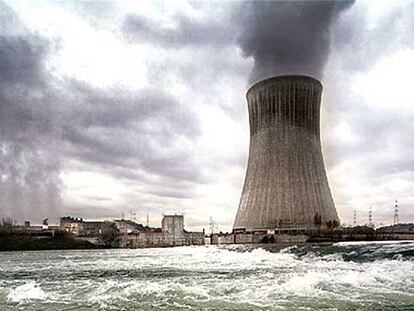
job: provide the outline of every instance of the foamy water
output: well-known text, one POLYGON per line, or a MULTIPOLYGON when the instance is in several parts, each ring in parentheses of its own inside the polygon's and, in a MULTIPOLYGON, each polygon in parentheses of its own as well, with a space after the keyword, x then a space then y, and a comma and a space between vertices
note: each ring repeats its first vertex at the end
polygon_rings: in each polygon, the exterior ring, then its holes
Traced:
POLYGON ((285 248, 270 246, 209 246, 127 250, 97 250, 18 252, 0 253, 0 310, 414 310, 414 242, 392 242, 388 243, 339 243, 331 246, 311 245, 293 246, 285 248))

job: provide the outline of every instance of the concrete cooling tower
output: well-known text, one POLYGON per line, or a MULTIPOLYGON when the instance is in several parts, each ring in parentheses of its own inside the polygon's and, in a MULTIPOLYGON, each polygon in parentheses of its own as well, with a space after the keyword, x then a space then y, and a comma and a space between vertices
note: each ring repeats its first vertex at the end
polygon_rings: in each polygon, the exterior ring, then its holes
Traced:
POLYGON ((339 221, 329 187, 323 161, 320 139, 320 108, 322 85, 318 80, 305 76, 277 76, 257 83, 248 90, 247 94, 250 128, 250 145, 248 165, 242 195, 233 228, 250 230, 267 229, 302 229, 325 228, 328 221, 339 221))

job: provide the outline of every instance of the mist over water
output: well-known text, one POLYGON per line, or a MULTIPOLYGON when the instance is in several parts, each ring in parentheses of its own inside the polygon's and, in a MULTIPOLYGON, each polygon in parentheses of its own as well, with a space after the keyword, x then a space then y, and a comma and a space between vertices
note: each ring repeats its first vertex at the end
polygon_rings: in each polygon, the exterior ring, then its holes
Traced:
POLYGON ((414 310, 414 242, 385 243, 340 243, 332 246, 308 245, 286 247, 264 246, 213 246, 128 250, 124 249, 106 250, 18 252, 0 253, 0 310, 243 310, 325 310, 414 310))

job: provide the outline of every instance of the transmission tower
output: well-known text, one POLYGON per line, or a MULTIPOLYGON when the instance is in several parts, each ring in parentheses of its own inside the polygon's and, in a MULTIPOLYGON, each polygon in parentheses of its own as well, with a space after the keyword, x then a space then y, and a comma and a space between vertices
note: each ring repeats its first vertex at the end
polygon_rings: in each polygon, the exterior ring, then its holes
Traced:
POLYGON ((214 227, 214 222, 212 216, 210 216, 210 223, 209 221, 211 235, 213 235, 214 227))
POLYGON ((146 226, 149 227, 149 220, 150 222, 149 218, 149 214, 147 214, 146 219, 146 226))
POLYGON ((399 209, 398 202, 399 201, 395 200, 395 204, 394 217, 394 225, 397 225, 399 222, 399 209))
POLYGON ((353 226, 355 227, 357 224, 357 214, 356 210, 354 210, 353 219, 353 226))
POLYGON ((371 227, 373 227, 372 216, 372 208, 370 205, 369 210, 368 219, 369 227, 373 228, 371 227))

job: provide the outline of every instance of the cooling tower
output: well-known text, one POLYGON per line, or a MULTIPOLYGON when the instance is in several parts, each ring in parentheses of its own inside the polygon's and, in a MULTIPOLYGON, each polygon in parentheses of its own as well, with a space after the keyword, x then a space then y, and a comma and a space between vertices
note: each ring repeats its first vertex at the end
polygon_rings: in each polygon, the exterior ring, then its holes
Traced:
POLYGON ((234 229, 254 230, 259 229, 301 229, 324 228, 328 221, 339 221, 329 187, 323 161, 320 139, 320 108, 322 85, 318 80, 305 76, 277 76, 257 83, 248 90, 247 94, 250 128, 250 144, 248 165, 243 189, 238 210, 234 224, 234 229))

